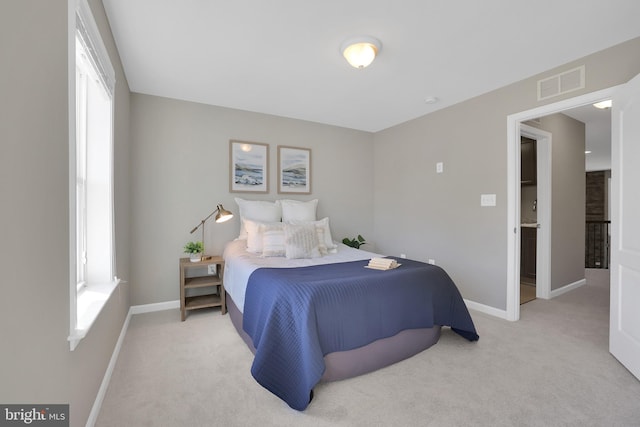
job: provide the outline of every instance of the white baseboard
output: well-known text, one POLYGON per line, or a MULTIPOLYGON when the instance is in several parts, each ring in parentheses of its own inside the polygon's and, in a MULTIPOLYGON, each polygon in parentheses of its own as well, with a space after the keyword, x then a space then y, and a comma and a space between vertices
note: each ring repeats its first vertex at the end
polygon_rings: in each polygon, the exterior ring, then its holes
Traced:
POLYGON ((463 299, 468 309, 477 311, 496 317, 506 320, 508 320, 507 314, 506 310, 502 310, 489 306, 472 301, 465 299, 463 299))
POLYGON ((586 279, 582 279, 575 282, 566 285, 560 288, 552 290, 550 293, 550 298, 554 298, 568 292, 580 287, 586 284, 586 279))
POLYGON ((125 336, 127 331, 130 319, 132 314, 130 309, 125 320, 118 339, 107 368, 97 395, 85 426, 90 427, 94 426, 100 411, 114 368, 125 336))
MULTIPOLYGON (((510 320, 508 319, 506 310, 502 310, 472 301, 464 299, 464 301, 468 308, 469 309, 477 311, 496 317, 506 320, 510 320)), ((566 285, 560 288, 551 291, 549 295, 549 299, 554 298, 565 293, 573 290, 582 286, 586 284, 586 279, 582 279, 575 282, 566 285)))
POLYGON ((91 411, 87 420, 86 427, 93 427, 96 421, 109 385, 114 368, 121 349, 124 338, 128 329, 129 323, 132 315, 137 314, 180 308, 180 302, 178 300, 161 303, 149 304, 134 306, 130 307, 113 352, 91 411))
POLYGON ((167 310, 171 309, 180 308, 180 303, 178 299, 173 301, 169 301, 160 303, 147 304, 143 305, 131 306, 130 310, 131 314, 137 314, 153 312, 167 310))

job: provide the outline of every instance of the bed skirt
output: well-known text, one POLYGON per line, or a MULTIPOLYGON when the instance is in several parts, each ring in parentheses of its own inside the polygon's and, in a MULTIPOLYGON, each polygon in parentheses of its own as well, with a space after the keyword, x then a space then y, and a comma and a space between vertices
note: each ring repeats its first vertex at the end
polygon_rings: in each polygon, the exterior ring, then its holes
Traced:
MULTIPOLYGON (((336 381, 357 376, 380 369, 415 355, 437 343, 440 336, 441 326, 435 325, 430 328, 410 329, 404 330, 393 336, 375 341, 367 345, 351 350, 330 353, 324 356, 325 371, 320 381, 336 381)), ((242 323, 243 316, 230 296, 226 294, 226 304, 231 320, 238 333, 252 352, 256 353, 251 337, 243 330, 242 323)))

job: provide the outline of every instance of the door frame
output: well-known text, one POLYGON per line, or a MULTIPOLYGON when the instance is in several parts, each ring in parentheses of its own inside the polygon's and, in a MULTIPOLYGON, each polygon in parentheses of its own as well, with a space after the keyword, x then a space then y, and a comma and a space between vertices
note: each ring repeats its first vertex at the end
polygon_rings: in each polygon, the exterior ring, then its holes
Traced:
MULTIPOLYGON (((552 161, 552 133, 524 124, 520 124, 520 135, 536 140, 537 190, 537 222, 539 226, 537 230, 536 247, 536 298, 549 299, 551 274, 550 265, 551 239, 551 227, 552 161)), ((516 233, 516 247, 520 248, 521 233, 516 233)), ((520 186, 516 186, 518 200, 521 200, 520 186)), ((521 202, 517 206, 517 218, 521 218, 520 208, 521 202)), ((520 302, 520 287, 516 285, 517 298, 520 302)), ((521 260, 518 260, 518 265, 521 265, 521 260)))
MULTIPOLYGON (((507 154, 508 158, 507 171, 508 177, 507 200, 507 273, 506 306, 506 319, 512 321, 517 321, 520 317, 520 291, 519 287, 520 279, 520 235, 519 231, 520 221, 520 139, 522 122, 557 113, 573 108, 593 103, 611 98, 619 86, 615 86, 539 107, 507 116, 507 154)), ((549 261, 548 268, 551 272, 550 244, 547 248, 539 248, 544 252, 537 255, 546 257, 549 261)), ((550 273, 549 274, 549 289, 551 288, 550 273)), ((551 209, 550 196, 549 194, 549 209, 551 209)), ((616 172, 612 168, 612 174, 616 172)), ((617 218, 611 218, 613 222, 617 218)))

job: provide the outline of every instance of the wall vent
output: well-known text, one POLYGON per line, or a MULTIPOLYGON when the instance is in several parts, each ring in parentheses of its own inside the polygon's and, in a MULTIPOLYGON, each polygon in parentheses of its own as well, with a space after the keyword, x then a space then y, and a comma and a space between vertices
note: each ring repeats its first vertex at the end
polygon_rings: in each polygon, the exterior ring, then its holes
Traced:
POLYGON ((544 100, 550 98, 585 88, 585 65, 581 66, 538 81, 537 88, 538 101, 544 100))

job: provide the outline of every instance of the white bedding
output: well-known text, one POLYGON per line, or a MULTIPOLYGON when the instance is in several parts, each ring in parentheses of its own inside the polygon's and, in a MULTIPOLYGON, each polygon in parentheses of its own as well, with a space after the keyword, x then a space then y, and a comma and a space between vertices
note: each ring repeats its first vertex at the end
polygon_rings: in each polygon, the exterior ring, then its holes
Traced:
POLYGON ((382 256, 382 255, 358 249, 352 248, 341 243, 338 244, 337 252, 317 258, 303 259, 288 259, 284 257, 264 257, 246 251, 247 240, 239 239, 230 242, 226 245, 223 255, 225 260, 224 277, 223 276, 225 290, 231 297, 240 311, 244 311, 245 292, 249 277, 254 270, 264 267, 275 268, 283 268, 298 267, 363 260, 382 256))

